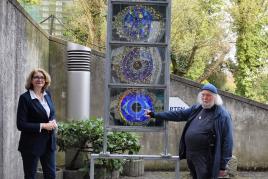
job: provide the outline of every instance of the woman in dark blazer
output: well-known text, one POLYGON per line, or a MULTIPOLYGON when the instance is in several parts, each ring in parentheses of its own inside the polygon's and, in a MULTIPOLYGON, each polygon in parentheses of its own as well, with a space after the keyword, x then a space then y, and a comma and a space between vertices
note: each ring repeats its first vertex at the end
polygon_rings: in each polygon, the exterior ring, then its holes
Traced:
POLYGON ((45 70, 41 69, 32 70, 27 79, 25 87, 27 91, 20 96, 18 105, 17 114, 17 127, 21 132, 18 149, 21 153, 22 158, 23 162, 24 176, 25 179, 35 179, 36 172, 39 159, 43 169, 44 179, 55 179, 56 167, 55 153, 56 149, 56 143, 55 130, 57 126, 55 118, 55 110, 50 93, 45 89, 50 85, 51 79, 49 75, 45 70))

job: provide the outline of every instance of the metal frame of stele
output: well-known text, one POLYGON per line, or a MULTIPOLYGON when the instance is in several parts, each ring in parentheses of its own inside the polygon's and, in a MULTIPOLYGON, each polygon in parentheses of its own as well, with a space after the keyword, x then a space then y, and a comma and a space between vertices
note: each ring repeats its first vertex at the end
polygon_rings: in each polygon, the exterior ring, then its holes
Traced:
POLYGON ((120 88, 118 89, 127 88, 136 88, 163 89, 164 93, 164 110, 168 110, 169 92, 169 86, 170 82, 169 75, 169 64, 170 58, 169 54, 170 28, 171 6, 171 0, 108 0, 107 32, 107 41, 105 71, 105 91, 104 98, 105 96, 104 130, 104 134, 103 151, 98 154, 91 154, 90 167, 90 178, 94 179, 94 165, 95 159, 133 159, 156 160, 164 160, 175 161, 175 178, 179 179, 179 156, 173 156, 168 153, 168 134, 167 121, 164 122, 163 126, 159 127, 125 126, 115 126, 109 124, 110 114, 110 93, 109 88, 120 88), (113 46, 132 46, 164 48, 165 67, 164 68, 164 84, 160 85, 146 84, 115 84, 110 82, 111 76, 111 64, 110 60, 112 59, 111 54, 113 46), (165 21, 165 33, 164 42, 142 42, 124 41, 116 40, 112 38, 113 34, 112 23, 113 14, 114 10, 112 9, 116 6, 124 7, 133 6, 141 6, 148 7, 153 6, 159 9, 164 9, 165 21), (164 141, 163 153, 158 155, 134 155, 114 154, 110 154, 107 150, 107 133, 110 131, 121 131, 144 132, 164 132, 163 143, 164 141))

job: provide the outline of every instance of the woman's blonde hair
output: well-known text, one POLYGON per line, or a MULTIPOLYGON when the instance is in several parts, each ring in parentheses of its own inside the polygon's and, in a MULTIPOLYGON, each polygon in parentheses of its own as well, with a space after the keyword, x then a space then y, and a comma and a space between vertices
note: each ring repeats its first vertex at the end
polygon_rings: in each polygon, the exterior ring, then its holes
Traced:
POLYGON ((43 74, 45 79, 43 80, 45 80, 45 84, 43 88, 42 87, 42 92, 44 92, 45 88, 46 90, 48 86, 49 87, 51 82, 51 78, 49 74, 43 69, 39 68, 35 68, 37 69, 33 69, 28 76, 26 80, 25 88, 28 90, 31 89, 33 90, 32 80, 35 73, 39 72, 43 74))

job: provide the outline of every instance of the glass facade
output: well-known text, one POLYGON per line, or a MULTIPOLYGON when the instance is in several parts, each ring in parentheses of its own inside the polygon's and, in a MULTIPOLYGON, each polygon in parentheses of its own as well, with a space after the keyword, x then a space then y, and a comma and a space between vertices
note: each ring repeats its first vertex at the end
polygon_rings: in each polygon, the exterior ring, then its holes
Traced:
POLYGON ((25 9, 37 23, 39 23, 42 28, 49 33, 52 32, 52 36, 53 35, 57 36, 61 36, 63 32, 63 25, 60 23, 63 23, 64 19, 64 7, 65 5, 73 3, 73 0, 40 0, 40 3, 35 5, 23 4, 22 5, 25 9), (54 15, 53 24, 52 31, 51 30, 51 26, 52 16, 50 15, 54 15))

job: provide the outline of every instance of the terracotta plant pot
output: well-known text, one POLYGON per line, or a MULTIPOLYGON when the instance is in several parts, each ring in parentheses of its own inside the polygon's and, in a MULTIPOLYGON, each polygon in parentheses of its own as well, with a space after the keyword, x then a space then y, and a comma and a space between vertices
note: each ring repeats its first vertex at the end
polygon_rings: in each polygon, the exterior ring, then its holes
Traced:
POLYGON ((144 160, 140 159, 132 159, 134 160, 130 159, 132 160, 126 160, 126 162, 123 167, 123 175, 128 176, 134 177, 141 176, 144 174, 144 160))
POLYGON ((120 174, 119 170, 111 171, 107 170, 106 168, 96 167, 95 170, 94 175, 94 179, 118 179, 120 175, 120 174))

